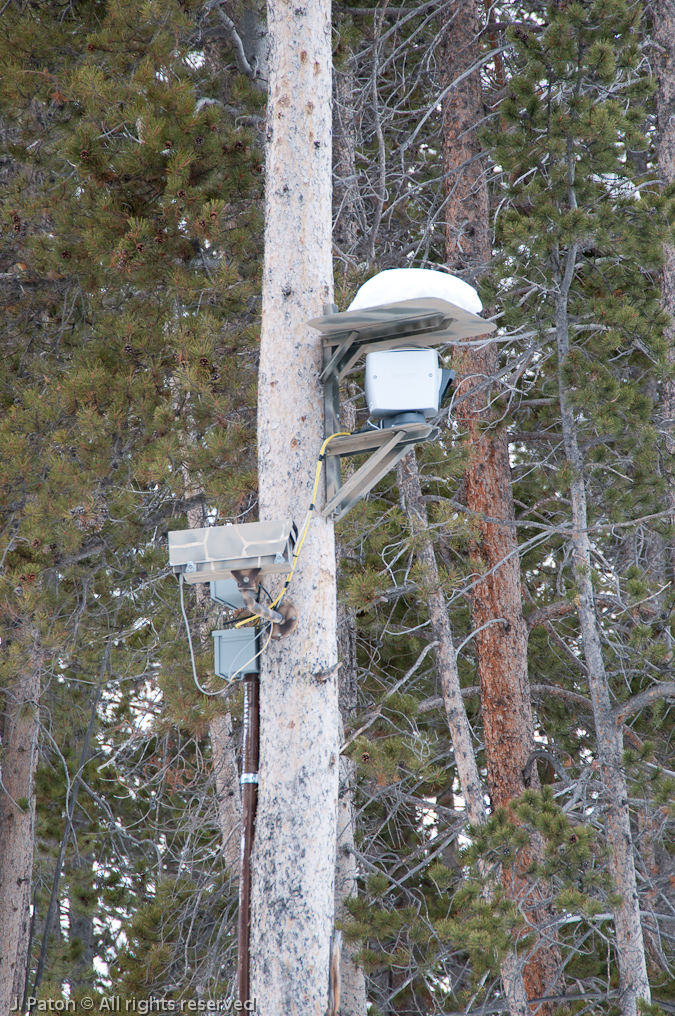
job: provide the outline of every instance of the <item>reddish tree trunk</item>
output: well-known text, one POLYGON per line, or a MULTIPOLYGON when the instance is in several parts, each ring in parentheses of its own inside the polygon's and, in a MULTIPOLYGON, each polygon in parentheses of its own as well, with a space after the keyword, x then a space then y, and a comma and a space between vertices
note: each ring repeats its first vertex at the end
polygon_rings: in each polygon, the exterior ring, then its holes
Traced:
POLYGON ((486 163, 475 129, 483 114, 480 77, 479 72, 469 74, 451 88, 452 83, 473 66, 480 58, 479 36, 481 26, 477 0, 458 0, 450 11, 447 26, 444 30, 440 50, 442 91, 450 88, 443 102, 443 152, 446 194, 446 214, 445 221, 447 265, 455 271, 469 272, 473 276, 486 266, 491 256, 488 193, 485 181, 486 163))
MULTIPOLYGON (((656 71, 658 85, 656 95, 658 128, 657 135, 659 176, 664 184, 672 184, 675 180, 675 3, 671 0, 657 0, 653 7, 654 37, 658 47, 655 53, 656 71)), ((668 242, 664 247, 664 262, 661 284, 661 296, 663 308, 672 318, 666 331, 671 359, 675 358, 675 245, 668 242)), ((668 381, 662 384, 662 413, 664 420, 671 421, 675 418, 675 383, 668 381)), ((671 522, 675 523, 675 477, 672 471, 667 469, 668 493, 671 522)), ((675 436, 672 422, 666 428, 666 447, 671 456, 675 454, 675 436)))
MULTIPOLYGON (((484 577, 477 582, 472 595, 472 621, 475 629, 481 629, 475 639, 481 694, 488 781, 493 807, 504 806, 524 790, 523 772, 533 745, 533 724, 527 673, 527 630, 522 611, 519 556, 515 534, 514 515, 507 439, 505 433, 479 430, 485 416, 485 403, 480 396, 462 404, 456 416, 467 429, 472 447, 472 462, 466 476, 466 503, 473 510, 502 522, 480 524, 480 539, 474 547, 473 559, 477 573, 484 572, 484 577)), ((473 371, 494 373, 496 354, 493 346, 482 354, 463 354, 464 365, 468 360, 473 371)))
MULTIPOLYGON (((433 639, 437 642, 436 661, 442 688, 447 721, 453 745, 456 770, 470 823, 477 826, 485 822, 485 803, 473 745, 472 733, 461 692, 451 628, 433 547, 428 530, 428 521, 421 488, 420 477, 414 449, 400 461, 398 468, 398 483, 402 506, 408 517, 411 531, 415 538, 417 559, 424 571, 424 583, 433 639)), ((525 1016, 528 1012, 528 995, 519 961, 514 949, 501 963, 502 984, 510 1016, 525 1016)), ((486 888, 484 898, 489 901, 492 892, 486 888)))
MULTIPOLYGON (((466 507, 499 522, 478 522, 480 536, 472 550, 477 580, 472 593, 472 613, 481 697, 488 784, 493 807, 505 806, 525 789, 523 771, 535 741, 527 671, 527 632, 523 611, 507 435, 498 425, 485 429, 496 417, 489 404, 495 392, 488 387, 458 403, 456 418, 466 432, 471 445, 471 461, 466 476, 466 507)), ((443 148, 446 185, 446 256, 449 269, 473 282, 491 259, 486 162, 475 129, 483 115, 480 76, 477 70, 452 87, 445 98, 443 148)), ((445 89, 477 63, 480 56, 479 37, 481 26, 477 0, 461 0, 451 15, 442 46, 445 89)), ((498 354, 495 342, 470 348, 455 354, 453 364, 458 374, 456 391, 458 398, 496 373, 498 354)), ((523 978, 529 999, 548 994, 558 978, 559 951, 542 941, 524 967, 523 978)), ((504 871, 506 890, 515 898, 529 898, 527 919, 536 925, 545 918, 541 893, 529 891, 517 871, 504 871)), ((537 853, 541 846, 534 842, 531 849, 537 853)), ((538 1013, 546 1013, 550 1007, 542 1006, 538 1013)))

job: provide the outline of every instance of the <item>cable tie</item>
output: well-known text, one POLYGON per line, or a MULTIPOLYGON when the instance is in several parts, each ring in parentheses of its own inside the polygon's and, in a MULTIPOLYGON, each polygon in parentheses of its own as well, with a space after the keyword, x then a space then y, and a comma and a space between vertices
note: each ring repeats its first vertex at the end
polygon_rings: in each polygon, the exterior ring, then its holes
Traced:
POLYGON ((240 782, 242 785, 249 784, 259 784, 259 773, 242 773, 241 775, 240 782))

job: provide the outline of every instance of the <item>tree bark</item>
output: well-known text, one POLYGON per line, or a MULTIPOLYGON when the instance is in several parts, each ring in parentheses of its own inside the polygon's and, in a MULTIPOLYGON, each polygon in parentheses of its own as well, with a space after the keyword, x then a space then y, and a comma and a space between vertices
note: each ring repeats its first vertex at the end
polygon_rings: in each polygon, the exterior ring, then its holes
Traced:
POLYGON ((583 458, 578 445, 574 415, 567 402, 562 367, 569 353, 569 328, 567 312, 567 296, 573 272, 575 251, 573 246, 569 253, 564 275, 559 274, 556 304, 556 331, 560 408, 565 454, 572 471, 571 483, 573 570, 578 590, 577 601, 584 656, 595 723, 598 757, 606 798, 606 825, 611 854, 610 867, 622 902, 614 908, 616 942, 620 979, 620 1003, 623 1016, 637 1016, 639 998, 650 1002, 650 988, 647 972, 634 860, 626 779, 622 766, 623 741, 621 724, 614 722, 595 606, 592 576, 591 546, 587 531, 587 509, 583 458))
MULTIPOLYGON (((483 524, 474 554, 477 570, 489 572, 476 586, 473 594, 472 617, 475 629, 488 626, 475 637, 482 700, 488 780, 493 806, 505 805, 524 790, 522 773, 533 742, 533 724, 527 678, 527 632, 523 614, 507 434, 498 429, 484 429, 493 419, 489 390, 464 400, 457 409, 456 418, 466 428, 471 446, 471 461, 466 477, 466 503, 472 510, 504 521, 499 524, 483 524)), ((444 148, 448 195, 446 210, 446 249, 448 266, 454 271, 472 275, 490 260, 488 198, 479 144, 473 129, 481 114, 480 78, 476 71, 450 92, 444 107, 444 148)), ((447 83, 474 64, 478 56, 479 15, 476 0, 464 0, 453 18, 444 46, 447 83)), ((460 376, 457 390, 460 395, 496 371, 498 356, 497 343, 487 343, 481 350, 475 347, 455 353, 454 364, 460 376)))
MULTIPOLYGON (((486 818, 483 790, 476 762, 471 731, 462 695, 451 628, 434 552, 428 533, 428 522, 423 500, 415 451, 411 450, 401 460, 398 467, 398 484, 403 508, 408 517, 412 533, 418 542, 417 559, 424 569, 425 591, 433 638, 437 642, 436 657, 448 725, 453 745, 456 769, 469 821, 472 825, 482 825, 486 818)), ((515 953, 509 953, 501 966, 502 981, 511 1016, 529 1016, 528 996, 521 967, 515 953)))
POLYGON ((456 0, 449 12, 448 24, 444 26, 440 50, 442 92, 451 87, 443 102, 443 158, 446 198, 445 230, 447 263, 451 269, 463 272, 468 281, 472 281, 487 265, 491 257, 489 218, 489 198, 485 179, 486 161, 475 127, 483 117, 480 72, 469 74, 452 87, 454 81, 476 64, 480 56, 479 35, 481 28, 478 0, 456 0))
MULTIPOLYGON (((262 655, 260 690, 260 782, 253 869, 251 933, 251 991, 263 1016, 324 1016, 328 999, 330 943, 334 919, 334 890, 339 767, 337 675, 320 682, 313 675, 328 671, 337 663, 335 576, 335 552, 332 523, 321 518, 314 513, 289 593, 297 610, 298 626, 292 635, 270 646, 262 655)), ((270 51, 264 271, 258 415, 260 519, 294 519, 301 524, 308 509, 323 432, 323 391, 318 379, 323 359, 319 334, 305 324, 332 300, 331 225, 331 27, 329 2, 322 0, 296 8, 281 0, 268 0, 270 51)))
POLYGON ((38 759, 39 703, 41 687, 41 654, 34 636, 32 650, 25 669, 5 695, 5 710, 2 719, 2 755, 0 795, 0 1012, 7 1013, 14 999, 22 1000, 26 975, 29 931, 35 819, 34 777, 38 759))
MULTIPOLYGON (((459 404, 455 417, 466 432, 472 449, 465 482, 467 508, 501 522, 479 524, 480 536, 471 553, 479 579, 473 589, 471 607, 481 699, 488 785, 493 807, 505 806, 525 790, 523 771, 535 741, 527 672, 527 629, 523 615, 520 573, 507 434, 493 425, 494 414, 490 406, 491 392, 489 388, 459 404)), ((485 177, 486 167, 476 129, 483 115, 480 76, 477 71, 464 77, 446 96, 443 109, 443 147, 446 182, 446 256, 448 267, 472 282, 491 260, 488 193, 485 177)), ((444 89, 478 62, 481 24, 477 0, 457 0, 442 42, 444 89)), ((495 375, 498 362, 497 343, 456 351, 452 362, 457 372, 457 394, 464 394, 482 380, 495 375)), ((560 956, 556 945, 541 940, 522 973, 529 998, 550 994, 559 977, 560 956)), ((505 885, 512 898, 522 897, 524 887, 518 873, 504 871, 505 885)), ((535 908, 526 915, 535 925, 551 916, 535 908)), ((553 1006, 542 1005, 539 1012, 544 1016, 553 1011, 553 1006)), ((536 854, 542 846, 535 842, 531 847, 536 854)), ((538 784, 536 772, 530 786, 538 784)))

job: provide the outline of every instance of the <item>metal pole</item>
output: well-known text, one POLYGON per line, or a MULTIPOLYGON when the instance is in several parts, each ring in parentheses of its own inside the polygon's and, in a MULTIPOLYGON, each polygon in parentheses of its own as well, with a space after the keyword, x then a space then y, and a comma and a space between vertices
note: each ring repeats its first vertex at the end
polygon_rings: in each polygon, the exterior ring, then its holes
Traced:
POLYGON ((243 724, 244 728, 243 745, 242 800, 241 872, 239 898, 238 931, 237 996, 241 1004, 249 1000, 250 982, 250 955, 249 951, 250 925, 251 857, 254 834, 258 789, 259 727, 259 683, 257 674, 244 674, 244 711, 243 724))

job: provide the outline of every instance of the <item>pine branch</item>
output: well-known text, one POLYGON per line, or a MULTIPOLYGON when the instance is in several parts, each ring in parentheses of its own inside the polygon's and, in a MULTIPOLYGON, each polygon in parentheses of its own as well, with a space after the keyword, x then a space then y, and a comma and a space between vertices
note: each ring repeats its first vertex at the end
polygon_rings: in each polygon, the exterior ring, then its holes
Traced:
POLYGON ((537 609, 525 618, 528 630, 529 631, 538 626, 544 624, 554 618, 564 617, 576 609, 576 605, 570 601, 560 601, 541 608, 537 609))
POLYGON ((526 786, 530 785, 532 770, 535 763, 538 758, 548 761, 560 778, 563 783, 567 785, 572 784, 568 776, 560 762, 554 755, 542 748, 537 748, 530 753, 523 771, 523 779, 526 786))
POLYGON ((561 648, 567 659, 575 665, 586 677, 588 673, 586 666, 569 648, 553 627, 549 620, 544 622, 547 631, 555 643, 561 648))
POLYGON ((400 689, 413 675, 419 667, 430 650, 438 645, 437 641, 432 641, 426 645, 411 668, 406 673, 387 693, 380 704, 375 711, 371 713, 364 725, 359 728, 341 747, 341 754, 350 745, 380 717, 386 701, 400 689))
POLYGON ((653 702, 668 698, 675 698, 675 682, 667 682, 653 687, 637 694, 613 709, 611 714, 612 718, 617 724, 622 722, 627 718, 635 714, 645 707, 653 702))
POLYGON ((238 32, 235 24, 224 11, 222 7, 223 0, 209 0, 204 9, 208 12, 216 8, 219 16, 226 29, 229 38, 233 46, 236 64, 239 71, 249 77, 256 78, 256 69, 252 67, 247 58, 244 49, 242 40, 238 32))
MULTIPOLYGON (((529 686, 531 695, 538 697, 544 697, 548 694, 560 698, 589 710, 592 708, 590 700, 579 694, 560 687, 556 685, 542 684, 534 684, 529 686)), ((420 702, 417 709, 418 713, 425 713, 443 707, 444 702, 442 696, 434 696, 420 702)), ((470 686, 462 689, 462 698, 468 698, 480 695, 480 686, 470 686)))
POLYGON ((338 672, 342 666, 342 660, 325 671, 322 671, 312 675, 315 680, 320 683, 324 683, 337 676, 338 672))

